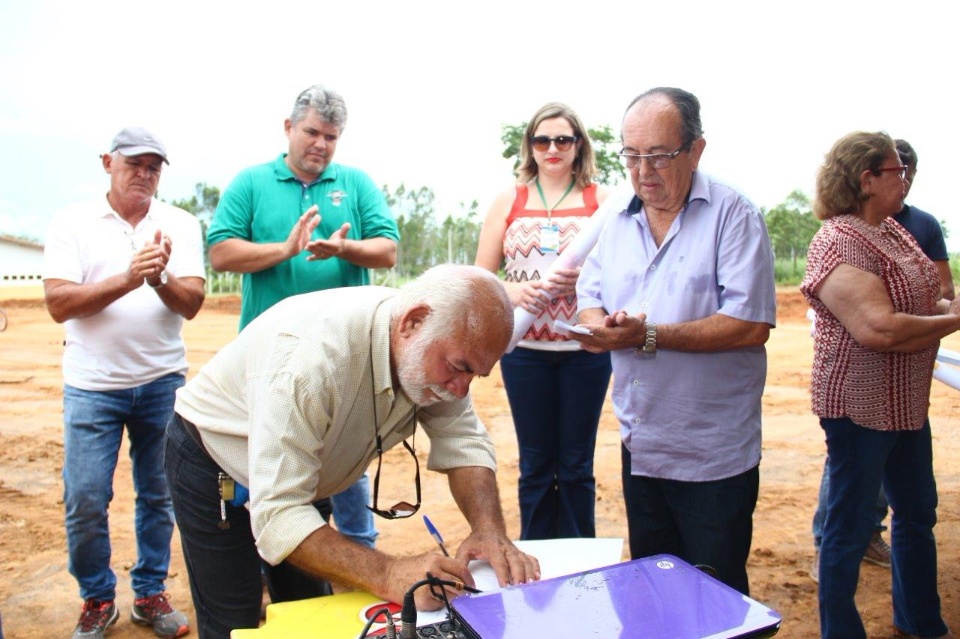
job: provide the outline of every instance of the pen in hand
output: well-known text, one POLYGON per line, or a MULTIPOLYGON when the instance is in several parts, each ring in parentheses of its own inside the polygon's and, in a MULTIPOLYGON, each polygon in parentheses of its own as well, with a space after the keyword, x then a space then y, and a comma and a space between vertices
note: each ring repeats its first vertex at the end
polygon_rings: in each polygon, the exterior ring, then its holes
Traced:
POLYGON ((431 521, 426 515, 423 515, 424 522, 430 534, 437 543, 445 556, 450 558, 450 556, 446 548, 442 537, 437 529, 431 521))

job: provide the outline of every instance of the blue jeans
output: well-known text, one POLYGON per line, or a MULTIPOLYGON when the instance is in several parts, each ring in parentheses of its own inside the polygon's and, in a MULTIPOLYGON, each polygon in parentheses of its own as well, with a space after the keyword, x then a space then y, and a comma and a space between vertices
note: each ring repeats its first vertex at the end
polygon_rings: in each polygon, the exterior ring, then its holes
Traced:
POLYGON ((596 493, 593 463, 598 425, 611 374, 609 353, 594 354, 583 351, 541 351, 517 347, 501 359, 500 365, 518 439, 520 476, 518 486, 521 521, 521 539, 541 539, 595 536, 595 501, 596 493))
POLYGON ((738 475, 720 480, 697 482, 661 479, 631 474, 631 455, 622 445, 622 478, 627 517, 631 559, 665 553, 672 554, 694 565, 708 565, 715 569, 717 579, 749 596, 749 584, 746 569, 752 538, 752 516, 757 502, 759 483, 759 468, 755 467, 738 475))
POLYGON ((70 573, 78 580, 81 598, 113 601, 116 594, 116 576, 110 567, 111 547, 108 523, 108 509, 113 496, 113 480, 125 426, 129 437, 135 500, 135 530, 137 545, 137 561, 130 573, 133 591, 138 599, 164 592, 170 559, 170 545, 174 521, 170 495, 163 469, 163 440, 166 424, 173 412, 176 390, 184 384, 184 375, 170 374, 138 387, 112 391, 86 391, 67 385, 64 389, 64 465, 63 469, 65 516, 70 573))
POLYGON ((374 549, 378 533, 375 526, 373 513, 366 507, 370 502, 370 479, 365 473, 351 486, 345 490, 332 496, 330 500, 332 504, 333 519, 339 532, 359 544, 374 549))
MULTIPOLYGON (((227 529, 220 528, 221 516, 217 477, 222 470, 188 433, 180 416, 175 413, 167 428, 165 466, 173 497, 173 504, 190 582, 199 636, 205 639, 229 639, 231 629, 258 628, 262 595, 262 574, 266 577, 273 603, 331 594, 330 583, 306 574, 286 562, 271 567, 259 558, 246 506, 225 505, 226 518, 230 525, 227 529)), ((327 500, 315 503, 319 510, 327 500)))
POLYGON ((860 427, 849 418, 819 420, 826 436, 830 487, 827 502, 820 556, 819 603, 822 638, 858 639, 866 636, 855 602, 861 560, 874 530, 874 498, 882 482, 892 510, 892 594, 895 625, 910 634, 925 637, 946 634, 947 628, 941 617, 937 581, 937 559, 933 528, 936 522, 937 491, 932 468, 932 449, 929 421, 918 431, 879 431, 860 427))
MULTIPOLYGON (((828 472, 829 458, 826 457, 818 495, 818 501, 812 522, 812 529, 815 550, 819 551, 821 545, 823 525, 825 517, 829 491, 829 476, 828 472)), ((882 485, 876 497, 874 513, 874 531, 880 533, 888 529, 883 523, 888 513, 888 504, 882 485)))

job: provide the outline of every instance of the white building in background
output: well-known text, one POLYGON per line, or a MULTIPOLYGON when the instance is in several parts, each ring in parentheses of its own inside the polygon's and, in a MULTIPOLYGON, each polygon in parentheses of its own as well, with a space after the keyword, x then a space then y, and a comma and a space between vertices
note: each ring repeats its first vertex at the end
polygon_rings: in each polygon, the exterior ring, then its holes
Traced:
POLYGON ((34 241, 0 234, 0 288, 17 287, 42 287, 42 280, 41 276, 43 256, 43 244, 34 241))

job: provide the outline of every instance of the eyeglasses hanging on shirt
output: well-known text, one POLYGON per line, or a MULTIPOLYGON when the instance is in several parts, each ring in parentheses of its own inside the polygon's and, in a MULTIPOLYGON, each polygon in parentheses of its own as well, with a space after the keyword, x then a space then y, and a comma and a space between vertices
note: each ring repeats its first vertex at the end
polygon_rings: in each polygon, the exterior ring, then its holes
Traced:
MULTIPOLYGON (((411 504, 406 501, 401 501, 386 510, 380 509, 378 505, 379 489, 383 450, 381 435, 377 432, 375 422, 375 443, 378 455, 378 465, 374 480, 373 497, 373 505, 366 507, 375 514, 386 519, 400 519, 412 516, 419 510, 421 503, 421 488, 419 464, 414 447, 405 440, 401 444, 410 453, 415 463, 415 478, 416 504, 411 504)), ((416 407, 413 412, 412 419, 414 426, 414 431, 412 439, 415 443, 415 436, 417 424, 417 412, 416 407)))
MULTIPOLYGON (((379 432, 379 421, 376 400, 376 391, 373 379, 374 366, 373 361, 373 326, 371 326, 371 349, 370 354, 371 376, 371 384, 373 392, 375 444, 378 456, 378 464, 374 479, 373 496, 373 506, 366 506, 370 511, 379 516, 388 520, 407 518, 413 515, 419 510, 421 503, 421 488, 419 464, 414 447, 404 439, 401 444, 410 454, 413 458, 415 463, 415 478, 416 504, 411 504, 406 501, 400 501, 387 510, 381 509, 378 504, 380 478, 382 465, 383 447, 382 437, 379 432)), ((412 441, 415 445, 415 437, 417 425, 417 408, 415 404, 412 415, 413 431, 412 441)))

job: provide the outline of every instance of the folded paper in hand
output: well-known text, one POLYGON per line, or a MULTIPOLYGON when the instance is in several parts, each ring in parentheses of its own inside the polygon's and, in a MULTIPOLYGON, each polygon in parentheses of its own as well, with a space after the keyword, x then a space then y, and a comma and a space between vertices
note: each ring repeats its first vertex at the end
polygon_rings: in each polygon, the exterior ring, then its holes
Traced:
POLYGON ((592 335, 592 332, 586 327, 578 325, 571 325, 557 319, 554 323, 554 331, 559 334, 568 335, 573 334, 592 335))

